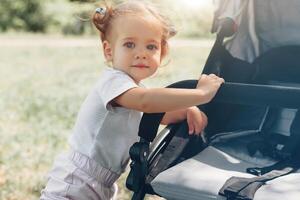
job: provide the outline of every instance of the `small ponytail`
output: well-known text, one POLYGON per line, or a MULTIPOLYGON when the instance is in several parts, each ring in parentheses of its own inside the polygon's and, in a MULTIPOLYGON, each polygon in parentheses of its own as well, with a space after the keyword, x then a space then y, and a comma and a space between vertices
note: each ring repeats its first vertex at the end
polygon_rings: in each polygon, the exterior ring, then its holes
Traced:
POLYGON ((101 37, 102 41, 106 38, 105 37, 108 25, 113 12, 111 7, 107 6, 103 7, 100 7, 96 8, 95 12, 92 19, 95 26, 100 32, 101 33, 101 37))

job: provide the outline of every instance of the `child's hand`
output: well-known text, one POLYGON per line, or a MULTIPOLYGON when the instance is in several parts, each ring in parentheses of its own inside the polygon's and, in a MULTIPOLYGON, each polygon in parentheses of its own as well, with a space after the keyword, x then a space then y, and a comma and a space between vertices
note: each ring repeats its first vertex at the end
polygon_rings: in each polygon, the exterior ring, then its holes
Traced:
POLYGON ((190 134, 200 135, 203 130, 206 126, 208 122, 207 116, 197 107, 195 106, 191 107, 190 106, 187 110, 187 121, 189 129, 189 134, 192 135, 190 134))
POLYGON ((206 75, 207 74, 202 74, 199 80, 198 79, 197 89, 199 89, 203 91, 204 93, 204 101, 207 103, 212 100, 212 99, 215 95, 222 83, 224 83, 224 79, 219 77, 214 74, 206 75))

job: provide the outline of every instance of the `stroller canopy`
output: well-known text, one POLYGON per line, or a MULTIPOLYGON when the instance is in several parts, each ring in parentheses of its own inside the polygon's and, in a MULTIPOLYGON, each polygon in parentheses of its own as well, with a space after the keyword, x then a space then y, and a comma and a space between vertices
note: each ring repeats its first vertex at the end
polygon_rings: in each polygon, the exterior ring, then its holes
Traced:
POLYGON ((300 1, 296 0, 284 0, 286 1, 278 0, 215 0, 214 2, 216 7, 214 23, 212 29, 214 33, 217 30, 222 19, 229 18, 233 19, 237 25, 237 32, 232 38, 227 41, 226 47, 233 56, 246 61, 252 62, 258 56, 272 48, 289 45, 300 45, 300 21, 299 23, 300 15, 300 1))

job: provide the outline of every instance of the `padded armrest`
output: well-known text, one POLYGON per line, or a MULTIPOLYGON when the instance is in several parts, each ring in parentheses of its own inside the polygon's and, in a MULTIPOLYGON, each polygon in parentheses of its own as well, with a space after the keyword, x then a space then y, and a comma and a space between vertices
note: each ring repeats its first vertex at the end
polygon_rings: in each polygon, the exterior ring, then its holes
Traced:
POLYGON ((213 100, 213 102, 219 102, 226 103, 247 105, 266 106, 278 107, 287 108, 300 108, 300 88, 289 86, 260 85, 254 84, 230 83, 224 83, 213 100))

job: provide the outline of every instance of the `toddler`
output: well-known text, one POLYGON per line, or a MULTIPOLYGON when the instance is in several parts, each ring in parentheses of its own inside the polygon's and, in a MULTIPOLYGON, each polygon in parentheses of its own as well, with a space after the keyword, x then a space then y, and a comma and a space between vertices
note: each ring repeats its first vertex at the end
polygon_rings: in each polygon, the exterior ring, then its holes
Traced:
POLYGON ((138 128, 143 113, 167 112, 160 123, 165 124, 178 122, 187 118, 190 134, 199 135, 207 123, 207 116, 193 105, 205 104, 211 100, 224 80, 213 74, 201 76, 195 89, 154 88, 149 90, 142 85, 141 81, 153 75, 157 70, 168 51, 168 39, 177 33, 167 18, 163 16, 152 6, 139 1, 127 1, 112 7, 97 8, 93 17, 93 21, 101 36, 104 57, 110 66, 105 69, 97 82, 83 103, 77 117, 73 132, 69 140, 70 148, 69 152, 58 157, 55 162, 53 168, 49 174, 48 182, 42 193, 41 199, 103 200, 116 199, 117 189, 116 182, 129 163, 129 147, 138 140, 138 128))

